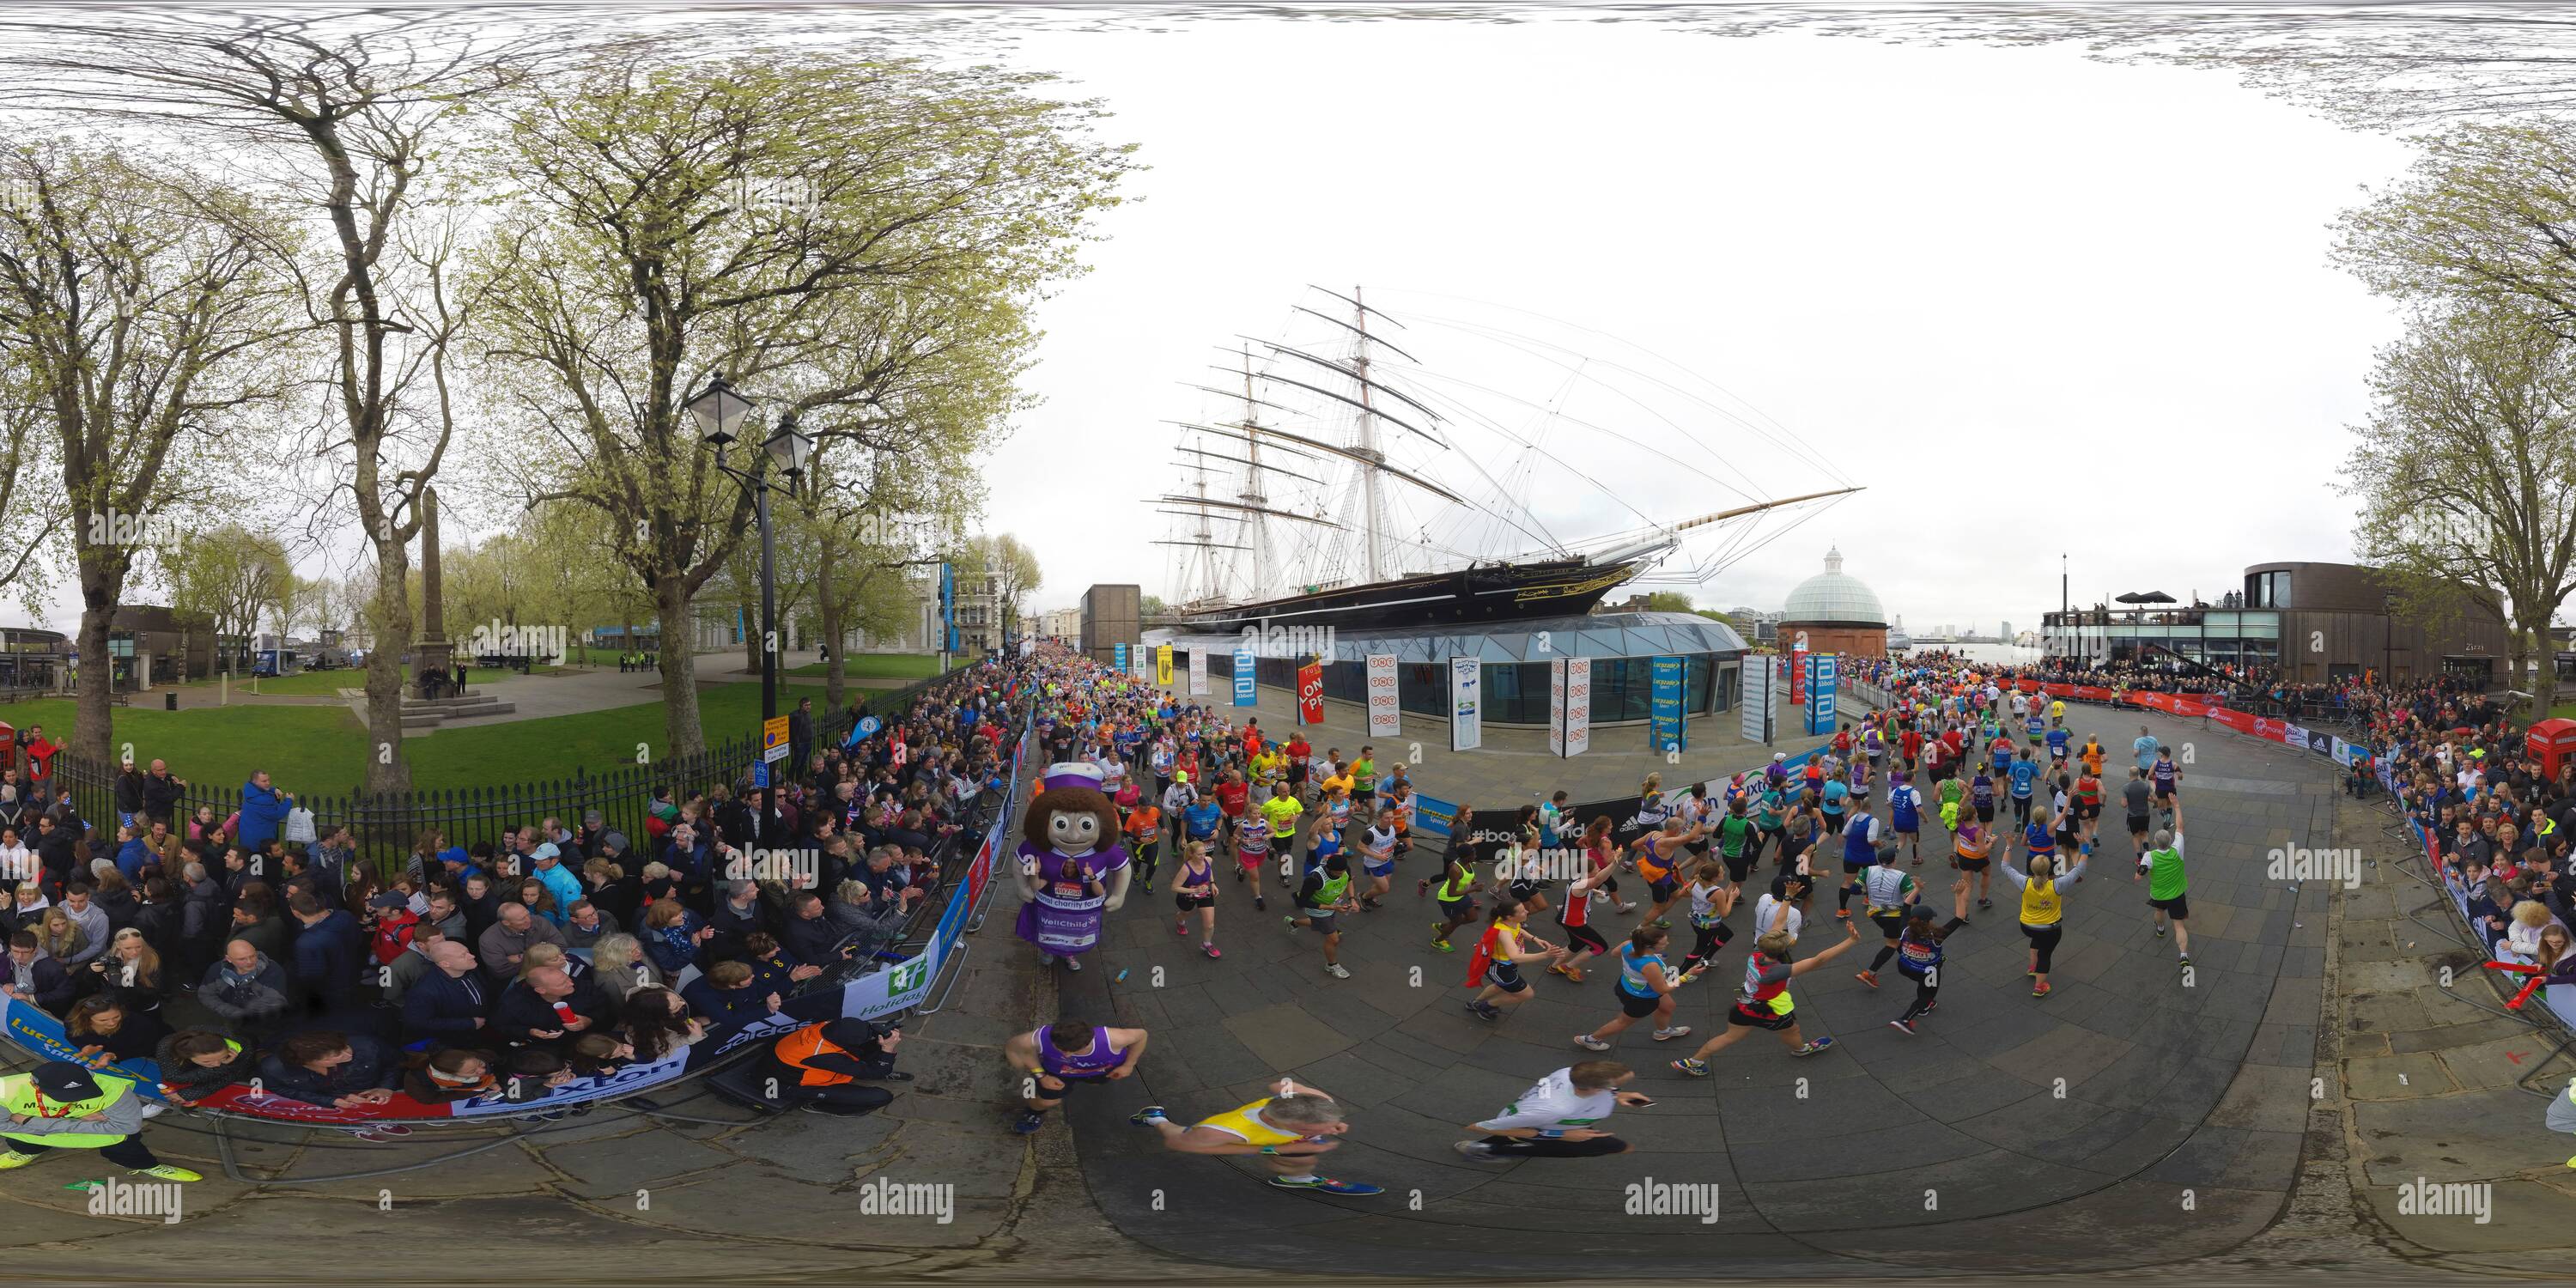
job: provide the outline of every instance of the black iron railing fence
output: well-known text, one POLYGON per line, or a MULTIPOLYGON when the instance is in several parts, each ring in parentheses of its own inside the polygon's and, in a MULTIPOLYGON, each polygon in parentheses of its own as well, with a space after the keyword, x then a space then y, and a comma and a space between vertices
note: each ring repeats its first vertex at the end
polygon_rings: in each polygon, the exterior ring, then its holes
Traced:
MULTIPOLYGON (((568 778, 461 788, 380 793, 354 788, 341 794, 298 789, 294 804, 313 813, 317 828, 348 825, 360 859, 387 873, 398 869, 424 833, 437 830, 453 845, 470 846, 479 840, 500 844, 505 834, 555 817, 571 828, 595 810, 607 826, 641 839, 655 790, 667 786, 680 796, 713 784, 743 785, 761 751, 756 732, 711 743, 704 752, 596 772, 576 765, 568 778)), ((69 795, 77 811, 104 838, 112 839, 118 820, 114 791, 118 768, 64 752, 54 759, 55 790, 69 795)), ((179 825, 205 806, 221 822, 240 807, 240 784, 190 782, 179 804, 179 825)), ((881 719, 906 711, 933 687, 965 670, 962 666, 892 691, 859 691, 870 713, 881 719)), ((816 746, 839 746, 852 726, 851 711, 816 712, 816 746)), ((782 706, 812 694, 796 685, 782 694, 782 706)), ((174 772, 186 778, 186 765, 173 765, 174 772)))

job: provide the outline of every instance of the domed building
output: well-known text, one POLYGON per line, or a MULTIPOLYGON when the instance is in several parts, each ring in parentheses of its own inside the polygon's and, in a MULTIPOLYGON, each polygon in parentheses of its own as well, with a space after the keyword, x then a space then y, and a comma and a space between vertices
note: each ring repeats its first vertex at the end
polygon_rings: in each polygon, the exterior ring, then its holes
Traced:
POLYGON ((1886 657, 1889 617, 1868 584, 1843 572, 1843 558, 1835 547, 1825 557, 1825 570, 1794 587, 1787 598, 1778 631, 1779 649, 1787 653, 1802 634, 1810 651, 1877 658, 1886 657))

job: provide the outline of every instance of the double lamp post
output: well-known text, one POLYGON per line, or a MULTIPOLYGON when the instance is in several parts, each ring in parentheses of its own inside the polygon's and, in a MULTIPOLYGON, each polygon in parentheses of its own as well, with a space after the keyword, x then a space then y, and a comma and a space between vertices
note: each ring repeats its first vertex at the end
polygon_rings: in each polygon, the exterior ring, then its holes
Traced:
MULTIPOLYGON (((792 489, 811 461, 814 440, 798 430, 793 409, 780 415, 773 433, 762 445, 747 472, 727 464, 727 447, 736 441, 754 402, 733 389, 721 373, 711 373, 705 387, 685 403, 705 442, 716 447, 716 468, 745 486, 753 497, 760 540, 762 707, 764 727, 778 716, 778 676, 779 642, 776 623, 774 547, 770 494, 778 485, 792 489), (769 478, 773 468, 787 481, 775 486, 769 478)), ((765 769, 759 847, 771 845, 776 829, 776 777, 765 769)))

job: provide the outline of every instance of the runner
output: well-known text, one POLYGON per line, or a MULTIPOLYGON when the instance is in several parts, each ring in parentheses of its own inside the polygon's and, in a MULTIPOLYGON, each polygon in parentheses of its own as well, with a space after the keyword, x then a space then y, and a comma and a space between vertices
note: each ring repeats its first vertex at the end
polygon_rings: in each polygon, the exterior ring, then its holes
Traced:
POLYGON ((1029 1134, 1041 1129, 1047 1113, 1057 1107, 1076 1084, 1098 1084, 1131 1076, 1147 1044, 1147 1032, 1139 1028, 1096 1028, 1088 1023, 1059 1021, 1007 1040, 1003 1052, 1010 1067, 1022 1075, 1023 1111, 1012 1126, 1020 1134, 1029 1134))
POLYGON ((1900 772, 1890 789, 1891 820, 1890 825, 1896 840, 1906 848, 1911 857, 1911 865, 1920 867, 1923 863, 1920 847, 1921 815, 1924 798, 1911 781, 1910 775, 1900 772))
POLYGON ((2040 775, 2040 770, 2031 752, 2024 750, 2013 759, 2009 768, 2010 792, 2016 824, 2029 821, 2034 792, 2040 775))
POLYGON ((2089 854, 2097 842, 2099 820, 2104 808, 2104 789, 2097 770, 2088 765, 2076 779, 2073 792, 2077 818, 2078 834, 2084 853, 2089 854))
POLYGON ((1360 901, 1363 909, 1373 911, 1382 907, 1381 901, 1391 890, 1395 862, 1394 853, 1396 838, 1395 830, 1383 819, 1375 820, 1363 831, 1359 842, 1362 870, 1367 882, 1360 901))
POLYGON ((1490 1022, 1501 1019, 1504 1005, 1516 1006, 1528 1000, 1533 990, 1518 968, 1523 964, 1539 962, 1562 963, 1568 955, 1566 949, 1548 944, 1525 931, 1527 908, 1507 898, 1498 898, 1489 917, 1489 924, 1472 957, 1467 987, 1483 986, 1479 994, 1465 1005, 1469 1015, 1490 1022))
MULTIPOLYGON (((1545 896, 1546 871, 1538 841, 1538 829, 1533 822, 1519 830, 1515 840, 1509 843, 1497 867, 1498 879, 1506 880, 1506 895, 1514 901, 1523 904, 1531 913, 1546 912, 1551 906, 1545 896)), ((1536 806, 1523 807, 1525 816, 1534 817, 1536 806)))
POLYGON ((2129 772, 2129 781, 2124 785, 2123 792, 2128 827, 2132 840, 2135 859, 2144 862, 2151 826, 2151 790, 2147 778, 2148 768, 2132 766, 2129 772))
POLYGON ((1278 861, 1282 885, 1293 884, 1302 874, 1295 861, 1298 835, 1298 822, 1303 810, 1284 782, 1274 782, 1268 789, 1268 798, 1259 804, 1258 811, 1268 828, 1268 844, 1270 851, 1278 861))
POLYGON ((1262 870, 1269 856, 1269 824, 1257 814, 1246 813, 1233 820, 1237 866, 1236 873, 1238 883, 1249 881, 1252 887, 1257 911, 1266 911, 1266 901, 1263 891, 1262 870))
POLYGON ((1634 1147, 1594 1125, 1605 1122, 1616 1107, 1647 1108, 1656 1102, 1641 1093, 1620 1090, 1635 1074, 1624 1065, 1609 1061, 1588 1061, 1548 1074, 1494 1118, 1467 1125, 1468 1130, 1484 1133, 1484 1139, 1456 1142, 1455 1150, 1473 1161, 1500 1163, 1539 1157, 1596 1157, 1627 1153, 1634 1147))
POLYGON ((1240 770, 1226 769, 1211 789, 1227 822, 1225 830, 1229 838, 1238 842, 1243 835, 1240 821, 1246 817, 1250 796, 1249 786, 1244 781, 1240 770))
POLYGON ((2162 939, 2169 919, 2182 967, 2187 968, 2192 964, 2188 949, 2186 880, 2181 812, 2177 804, 2172 829, 2155 834, 2153 846, 2141 857, 2133 880, 2148 879, 2148 896, 2155 936, 2162 939))
POLYGON ((1154 881, 1161 851, 1162 821, 1160 808, 1151 803, 1139 803, 1126 811, 1123 825, 1131 855, 1143 893, 1154 894, 1154 881))
POLYGON ((1859 942, 1860 930, 1856 923, 1845 922, 1846 937, 1809 960, 1791 961, 1795 940, 1786 932, 1765 933, 1756 943, 1755 951, 1749 956, 1739 1000, 1730 1011, 1726 1031, 1708 1040, 1694 1055, 1671 1062, 1674 1069, 1690 1077, 1709 1077, 1709 1059, 1756 1028, 1776 1032, 1794 1057, 1811 1056, 1833 1046, 1831 1036, 1805 1040, 1795 1016, 1789 984, 1794 977, 1816 969, 1837 958, 1859 942))
MULTIPOLYGON (((1471 895, 1480 888, 1481 882, 1468 862, 1473 847, 1453 831, 1446 869, 1436 891, 1443 920, 1434 923, 1433 949, 1442 952, 1454 952, 1449 935, 1473 918, 1476 911, 1471 895)), ((1469 819, 1472 812, 1462 807, 1458 815, 1461 820, 1469 819)))
POLYGON ((1716 829, 1718 850, 1727 883, 1739 888, 1750 873, 1760 842, 1755 820, 1748 816, 1746 798, 1741 795, 1728 802, 1726 812, 1716 829))
POLYGON ((1214 943, 1215 909, 1219 888, 1213 877, 1214 867, 1204 842, 1192 841, 1183 845, 1182 866, 1175 878, 1175 901, 1178 912, 1174 934, 1186 937, 1191 913, 1197 913, 1200 922, 1203 954, 1212 959, 1223 956, 1214 943))
POLYGON ((1349 979, 1349 971, 1338 963, 1338 946, 1342 937, 1337 925, 1337 914, 1357 910, 1346 858, 1335 852, 1321 866, 1305 873, 1295 901, 1302 914, 1283 918, 1289 934, 1303 927, 1321 935, 1325 974, 1337 979, 1349 979))
POLYGON ((1654 902, 1644 923, 1669 927, 1668 911, 1678 895, 1679 867, 1688 842, 1706 833, 1705 827, 1686 832, 1680 818, 1668 818, 1662 823, 1660 832, 1651 832, 1631 843, 1637 872, 1645 879, 1654 902))
POLYGON ((2146 725, 2140 725, 2139 736, 2133 743, 2133 750, 2137 766, 2141 771, 2152 771, 2157 757, 2159 743, 2146 725))
POLYGON ((1964 820, 1954 836, 1954 866, 1975 879, 1978 906, 1981 910, 1991 907, 1990 890, 1992 849, 1995 835, 1985 826, 1972 819, 1964 820))
POLYGON ((1340 1195, 1361 1196, 1384 1193, 1383 1187, 1323 1177, 1316 1172, 1315 1159, 1337 1146, 1350 1129, 1343 1108, 1327 1094, 1282 1077, 1276 1095, 1238 1107, 1186 1128, 1171 1122, 1160 1105, 1149 1105, 1130 1118, 1132 1123, 1157 1129, 1165 1145, 1176 1152, 1204 1155, 1257 1155, 1262 1166, 1272 1173, 1268 1183, 1281 1188, 1313 1190, 1340 1195))
POLYGON ((2055 948, 2062 937, 2062 903, 2065 889, 2080 879, 2086 860, 2081 860, 2061 877, 2054 875, 2053 858, 2044 851, 2028 859, 2029 875, 2009 864, 2002 869, 2005 876, 2021 893, 2020 925, 2031 944, 2031 968, 2027 973, 2034 979, 2033 998, 2045 998, 2051 992, 2047 976, 2055 948))
POLYGON ((1693 977, 1675 973, 1663 955, 1669 943, 1669 931, 1654 926, 1639 926, 1618 949, 1619 976, 1613 987, 1622 1012, 1590 1033, 1574 1037, 1573 1042, 1587 1050, 1603 1053, 1611 1049, 1615 1037, 1639 1020, 1652 1016, 1657 1024, 1651 1035, 1658 1042, 1689 1035, 1690 1027, 1672 1025, 1676 991, 1693 977))
POLYGON ((1877 972, 1897 953, 1910 908, 1919 898, 1919 889, 1909 873, 1887 860, 1869 867, 1863 875, 1862 888, 1866 914, 1879 928, 1885 942, 1870 966, 1857 973, 1856 978, 1872 989, 1879 987, 1877 972))
POLYGON ((1696 935, 1693 949, 1684 957, 1683 966, 1686 972, 1696 971, 1713 962, 1716 952, 1732 939, 1733 929, 1725 920, 1735 905, 1740 888, 1717 860, 1704 860, 1698 865, 1692 881, 1686 888, 1689 901, 1688 920, 1696 935))
POLYGON ((1968 797, 1978 823, 1990 826, 1994 823, 1997 804, 1997 781, 1981 766, 1973 776, 1970 782, 1968 797))
POLYGON ((1577 983, 1584 981, 1584 967, 1594 958, 1609 952, 1609 946, 1600 933, 1588 923, 1595 892, 1608 877, 1609 868, 1591 869, 1568 886, 1563 906, 1557 910, 1556 923, 1567 932, 1569 950, 1578 944, 1584 946, 1581 955, 1551 966, 1548 971, 1577 983))
POLYGON ((2170 815, 2176 811, 2178 804, 2178 785, 2182 776, 2178 765, 2174 762, 2172 748, 2168 746, 2159 746, 2150 774, 2155 804, 2170 815))
POLYGON ((1916 984, 1916 996, 1903 1014, 1889 1025, 1911 1035, 1916 1033, 1916 1023, 1936 1008, 1946 938, 1968 925, 1965 910, 1968 883, 1964 877, 1953 885, 1955 915, 1949 922, 1935 927, 1932 908, 1919 902, 1911 906, 1904 935, 1899 940, 1897 966, 1901 974, 1916 984))
MULTIPOLYGON (((1862 892, 1862 876, 1865 871, 1885 858, 1881 852, 1882 826, 1874 814, 1862 812, 1855 815, 1843 830, 1842 870, 1845 878, 1838 890, 1838 920, 1850 921, 1848 905, 1851 898, 1862 892)), ((1892 840, 1887 847, 1893 849, 1892 840)))
POLYGON ((1193 785, 1196 776, 1176 763, 1171 784, 1161 792, 1160 806, 1168 825, 1176 852, 1181 842, 1191 839, 1208 839, 1189 831, 1189 812, 1198 803, 1200 795, 1193 785))

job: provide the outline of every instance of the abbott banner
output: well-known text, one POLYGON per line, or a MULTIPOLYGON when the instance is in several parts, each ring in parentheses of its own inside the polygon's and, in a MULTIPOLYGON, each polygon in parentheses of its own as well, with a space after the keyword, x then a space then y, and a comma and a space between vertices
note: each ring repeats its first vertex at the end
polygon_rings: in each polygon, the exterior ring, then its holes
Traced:
POLYGON ((1449 684, 1453 752, 1473 749, 1481 746, 1481 663, 1476 657, 1454 655, 1449 662, 1449 684))
POLYGON ((1238 646, 1233 652, 1233 705, 1237 707, 1248 707, 1257 705, 1257 692, 1253 649, 1247 646, 1238 646))
POLYGON ((1400 734, 1401 724, 1397 682, 1397 659, 1394 655, 1374 654, 1366 657, 1366 687, 1368 706, 1368 732, 1371 737, 1394 737, 1400 734))
POLYGON ((1189 655, 1188 670, 1189 684, 1188 691, 1191 696, 1206 696, 1209 692, 1209 672, 1206 649, 1202 646, 1193 648, 1189 655))
POLYGON ((1567 669, 1563 756, 1570 757, 1588 752, 1590 731, 1592 667, 1588 658, 1574 657, 1565 660, 1567 669))
POLYGON ((1158 645, 1155 654, 1155 684, 1159 687, 1169 687, 1173 682, 1173 649, 1169 644, 1158 645))

